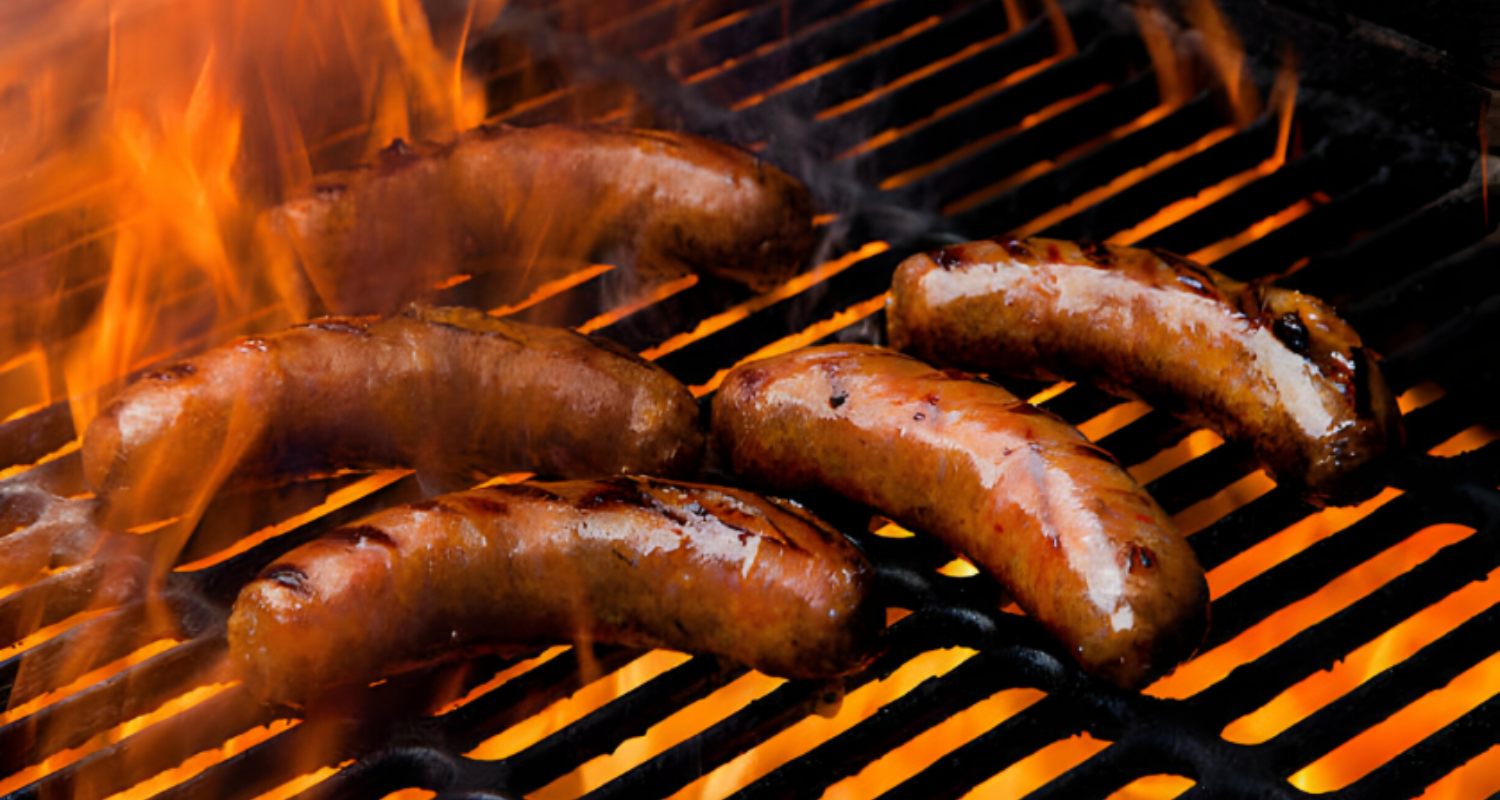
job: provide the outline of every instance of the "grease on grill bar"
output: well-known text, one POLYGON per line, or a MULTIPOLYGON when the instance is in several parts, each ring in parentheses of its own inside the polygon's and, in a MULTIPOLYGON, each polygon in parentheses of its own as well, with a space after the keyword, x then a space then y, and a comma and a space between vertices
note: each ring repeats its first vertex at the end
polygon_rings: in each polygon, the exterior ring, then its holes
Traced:
MULTIPOLYGON (((1156 17, 1122 15, 1108 3, 875 0, 785 4, 758 0, 514 0, 492 32, 468 48, 467 73, 485 81, 483 110, 463 105, 464 92, 433 103, 492 122, 675 120, 746 143, 795 170, 824 198, 834 252, 783 289, 752 299, 691 278, 619 294, 612 268, 540 265, 528 275, 448 280, 445 299, 483 298, 495 312, 565 323, 624 342, 706 394, 734 363, 833 338, 879 342, 889 275, 908 252, 1018 228, 1190 252, 1239 279, 1292 273, 1288 283, 1336 302, 1387 361, 1411 440, 1382 495, 1356 508, 1318 511, 1258 473, 1246 450, 1085 386, 1014 385, 1112 451, 1175 517, 1210 573, 1215 624, 1201 656, 1138 697, 1086 682, 985 578, 952 568, 953 556, 924 537, 894 537, 858 509, 825 509, 878 563, 891 611, 888 655, 841 686, 777 682, 709 658, 605 648, 555 648, 510 660, 489 657, 379 683, 353 704, 315 708, 300 721, 254 705, 221 666, 223 616, 239 587, 280 553, 357 517, 419 496, 410 474, 353 475, 214 501, 177 569, 149 601, 102 589, 101 578, 134 574, 128 557, 88 563, 0 592, 1 791, 13 797, 495 797, 959 797, 1305 797, 1473 796, 1500 789, 1500 685, 1497 668, 1500 449, 1493 401, 1500 371, 1463 353, 1500 340, 1499 288, 1483 183, 1469 178, 1473 152, 1441 136, 1405 130, 1326 87, 1305 92, 1272 62, 1237 73, 1215 49, 1207 83, 1188 83, 1180 52, 1156 17), (1271 99, 1263 113, 1248 100, 1257 81, 1271 99)), ((18 341, 0 346, 0 447, 7 503, 22 504, 26 485, 69 496, 82 491, 60 346, 18 341)), ((11 225, 37 224, 72 209, 80 221, 22 256, 79 259, 128 224, 101 217, 97 190, 78 186, 11 225)), ((399 133, 387 114, 358 126, 309 133, 304 169, 358 161, 363 143, 399 133)), ((106 294, 99 270, 61 286, 59 320, 77 320, 106 294)), ((188 351, 250 326, 280 327, 289 310, 270 305, 176 343, 188 351)), ((188 282, 175 309, 216 291, 208 282, 188 282)), ((22 529, 35 513, 11 504, 3 522, 22 529)))

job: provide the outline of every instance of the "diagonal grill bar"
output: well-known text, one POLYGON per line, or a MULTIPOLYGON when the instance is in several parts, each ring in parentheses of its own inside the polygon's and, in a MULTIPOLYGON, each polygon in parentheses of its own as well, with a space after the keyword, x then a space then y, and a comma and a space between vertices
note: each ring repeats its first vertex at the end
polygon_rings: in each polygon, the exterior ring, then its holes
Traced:
MULTIPOLYGON (((1100 691, 1099 688, 1076 684, 1076 677, 1051 656, 1047 645, 1028 637, 1021 625, 990 610, 935 601, 930 612, 937 615, 954 614, 957 619, 969 620, 971 627, 937 628, 951 638, 938 637, 931 643, 967 642, 979 646, 995 647, 996 642, 1021 642, 1009 649, 986 651, 986 657, 1005 663, 1019 685, 1042 686, 1053 693, 1047 700, 948 756, 900 787, 891 796, 956 796, 994 773, 996 765, 1020 760, 1046 744, 1083 730, 1117 742, 1046 790, 1051 796, 1102 796, 1145 767, 1118 771, 1121 764, 1138 758, 1155 769, 1194 773, 1200 784, 1194 792, 1227 791, 1207 767, 1209 757, 1227 752, 1221 745, 1214 744, 1213 734, 1195 733, 1209 743, 1187 746, 1188 757, 1164 757, 1165 745, 1158 741, 1119 738, 1132 725, 1146 720, 1181 721, 1184 714, 1198 713, 1189 708, 1209 702, 1195 698, 1184 706, 1138 698, 1121 698, 1100 691), (1070 790, 1080 790, 1082 795, 1067 794, 1070 790)), ((832 311, 869 298, 883 290, 891 269, 910 248, 906 244, 819 284, 820 298, 809 303, 808 298, 790 297, 757 313, 717 335, 664 358, 663 363, 690 383, 700 382, 716 370, 786 334, 787 319, 824 319, 832 311)), ((1267 197, 1295 196, 1299 189, 1311 184, 1299 184, 1299 172, 1324 178, 1331 175, 1347 177, 1348 182, 1331 184, 1335 201, 1306 218, 1324 225, 1330 216, 1350 215, 1345 209, 1383 207, 1381 199, 1393 194, 1409 194, 1411 186, 1421 185, 1423 190, 1410 196, 1431 199, 1447 189, 1442 180, 1429 178, 1419 183, 1412 176, 1377 178, 1361 184, 1367 162, 1360 158, 1345 161, 1341 148, 1333 170, 1323 163, 1332 157, 1326 139, 1320 139, 1304 158, 1290 163, 1285 173, 1278 172, 1262 185, 1253 184, 1229 206, 1220 203, 1182 222, 1178 231, 1166 231, 1177 237, 1219 238, 1211 231, 1221 229, 1213 215, 1222 217, 1226 226, 1254 221, 1226 209, 1255 208, 1262 193, 1267 197), (1350 186, 1349 197, 1337 193, 1337 186, 1350 186), (1361 192, 1374 199, 1361 199, 1361 192)), ((1207 130, 1206 126, 1219 123, 1205 99, 1164 120, 1059 168, 1033 188, 1028 182, 1011 191, 1026 199, 1053 198, 1065 203, 1079 188, 1098 185, 1149 160, 1155 154, 1172 149, 1171 145, 1207 130)), ((673 771, 686 764, 689 752, 712 754, 705 764, 721 761, 735 749, 755 743, 772 730, 784 727, 798 714, 806 715, 809 701, 806 687, 785 687, 749 709, 680 746, 677 755, 664 754, 653 765, 627 774, 617 788, 604 787, 597 794, 600 797, 638 788, 659 796, 670 793, 672 785, 680 785, 673 771)), ((402 763, 400 739, 371 738, 365 752, 373 752, 372 767, 364 772, 357 766, 347 771, 349 779, 334 778, 312 792, 313 796, 357 796, 365 791, 388 789, 395 778, 370 778, 368 774, 401 775, 408 785, 432 785, 435 789, 473 786, 497 789, 515 778, 497 774, 494 765, 465 764, 461 758, 430 759, 428 762, 413 756, 402 763), (458 776, 457 782, 438 787, 439 766, 458 776), (388 759, 378 753, 396 753, 388 759), (380 765, 406 763, 406 767, 380 765)), ((1194 545, 1206 556, 1205 563, 1220 562, 1245 548, 1257 534, 1268 535, 1308 510, 1296 499, 1274 492, 1253 502, 1193 537, 1194 545)), ((1311 641, 1312 631, 1340 630, 1342 653, 1352 649, 1354 639, 1384 630, 1381 627, 1394 609, 1421 608, 1423 596, 1408 599, 1407 585, 1415 585, 1430 596, 1448 591, 1453 580, 1438 581, 1423 588, 1422 575, 1438 570, 1425 568, 1426 572, 1413 572, 1399 590, 1380 591, 1304 634, 1311 641), (1404 599, 1395 607, 1391 598, 1400 595, 1404 599)), ((1152 486, 1169 508, 1180 509, 1211 495, 1219 487, 1247 473, 1244 453, 1224 446, 1195 461, 1195 470, 1172 472, 1152 486)), ((243 797, 246 789, 222 776, 257 776, 257 782, 244 785, 271 788, 276 779, 265 777, 267 767, 277 761, 276 754, 293 751, 295 743, 308 734, 293 736, 288 732, 170 791, 171 796, 198 797, 228 793, 233 786, 243 797)), ((1349 226, 1334 224, 1325 227, 1293 223, 1262 241, 1268 244, 1253 251, 1248 247, 1227 258, 1249 264, 1264 258, 1276 264, 1289 264, 1304 256, 1316 256, 1328 249, 1343 246, 1349 226)), ((1493 701, 1472 712, 1428 741, 1462 745, 1453 751, 1459 754, 1434 759, 1431 753, 1403 756, 1390 766, 1424 756, 1428 766, 1401 773, 1393 784, 1417 790, 1470 755, 1476 741, 1485 741, 1485 736, 1464 736, 1465 731, 1492 731, 1493 701)), ((528 683, 518 684, 511 692, 504 687, 492 696, 486 695, 470 711, 467 707, 442 720, 449 733, 424 741, 427 747, 438 746, 433 752, 446 753, 453 736, 473 736, 525 711, 503 711, 505 702, 526 704, 521 698, 528 683), (471 734, 459 734, 456 731, 472 731, 471 734)), ((784 768, 793 774, 817 772, 819 782, 831 783, 834 772, 823 773, 830 760, 841 765, 839 770, 853 770, 880 753, 860 749, 873 726, 857 727, 844 735, 849 738, 835 738, 825 748, 790 762, 784 768), (836 759, 830 753, 844 753, 836 759)), ((205 592, 222 602, 232 597, 237 582, 246 578, 277 553, 323 530, 321 524, 277 540, 272 548, 258 548, 226 564, 223 569, 204 571, 214 577, 199 578, 205 592)), ((1287 597, 1273 596, 1256 587, 1268 586, 1270 580, 1252 581, 1228 596, 1229 600, 1220 605, 1228 617, 1223 623, 1226 627, 1215 636, 1228 636, 1257 616, 1264 616, 1287 601, 1287 597), (1245 609, 1235 621, 1235 609, 1245 609)), ((1085 116, 1083 108, 1092 112, 1111 107, 1105 100, 1135 112, 1136 117, 1156 104, 1153 81, 1147 72, 1078 106, 1079 115, 1067 117, 1065 112, 1052 120, 1063 120, 1070 125, 1085 116), (1138 98, 1134 107, 1123 99, 1138 98)), ((1159 449, 1163 441, 1170 440, 1176 428, 1155 414, 1127 426, 1104 441, 1123 450, 1134 449, 1142 457, 1159 449)), ((1356 555, 1345 552, 1359 536, 1347 533, 1331 539, 1328 546, 1310 552, 1266 575, 1305 568, 1322 560, 1330 562, 1311 572, 1313 583, 1334 572, 1356 555)), ((1426 508, 1451 496, 1446 492, 1416 489, 1404 505, 1370 518, 1377 521, 1350 530, 1373 530, 1386 536, 1399 536, 1404 526, 1418 523, 1401 517, 1401 507, 1420 506, 1426 508)), ((1078 216, 1065 221, 1067 233, 1098 235, 1121 225, 1129 215, 1113 210, 1130 204, 1120 199, 1139 195, 1128 191, 1115 196, 1120 202, 1095 207, 1100 218, 1078 216)), ((577 740, 597 742, 586 747, 574 748, 571 745, 553 744, 567 755, 518 787, 563 768, 565 762, 583 760, 590 753, 602 748, 611 736, 580 722, 580 729, 567 735, 577 740)), ((1305 674, 1307 664, 1322 663, 1330 651, 1328 646, 1298 645, 1298 639, 1272 652, 1268 665, 1285 662, 1302 670, 1305 674)), ((920 722, 904 726, 906 709, 924 708, 916 700, 898 700, 891 713, 881 718, 882 743, 908 739, 922 727, 920 722)), ((1282 735, 1293 737, 1278 745, 1287 753, 1300 752, 1295 743, 1301 736, 1320 737, 1331 744, 1345 734, 1333 733, 1306 733, 1321 725, 1336 727, 1333 705, 1282 735)), ((1445 552, 1437 564, 1467 567, 1472 572, 1490 556, 1479 534, 1445 552)), ((997 231, 997 221, 1005 218, 980 213, 984 209, 1004 208, 1006 203, 1015 203, 1015 209, 1031 206, 1015 200, 1006 200, 1007 194, 990 202, 999 202, 999 207, 983 205, 953 222, 957 229, 978 233, 997 231)), ((1466 459, 1456 467, 1468 485, 1492 486, 1496 480, 1489 463, 1494 461, 1495 447, 1479 451, 1480 458, 1466 459)), ((942 679, 927 689, 939 702, 958 707, 973 693, 982 691, 960 677, 942 679)), ((1098 396, 1070 389, 1050 403, 1071 416, 1086 416, 1107 403, 1098 396)), ((1217 169, 1227 168, 1215 153, 1221 147, 1234 154, 1252 151, 1260 133, 1254 129, 1227 140, 1192 160, 1205 159, 1217 169)), ((1142 194, 1160 190, 1163 197, 1190 190, 1191 180, 1174 184, 1179 179, 1169 171, 1136 185, 1142 194)), ((936 205, 952 201, 960 193, 954 186, 935 180, 912 184, 926 188, 910 190, 910 196, 934 197, 936 205)), ((857 41, 852 35, 861 14, 823 20, 822 36, 844 36, 857 41)), ((103 757, 50 778, 47 789, 75 784, 78 776, 105 768, 94 765, 102 763, 103 757)), ((194 722, 169 720, 156 736, 201 736, 205 733, 194 722)), ((1377 693, 1367 685, 1337 702, 1341 712, 1345 706, 1358 707, 1365 714, 1385 712, 1368 710, 1368 698, 1377 693)), ((952 174, 970 171, 993 152, 1018 152, 1013 149, 1019 134, 982 151, 973 162, 964 165, 952 174)), ((1299 278, 1304 280, 1331 280, 1338 272, 1316 258, 1299 278)), ((1055 80, 1061 69, 1073 60, 1045 69, 1028 80, 1011 87, 1018 93, 1034 81, 1055 80)), ((942 119, 895 140, 891 147, 941 131, 942 119)), ((1288 674, 1297 674, 1297 668, 1280 671, 1264 668, 1257 662, 1255 669, 1284 687, 1288 674)), ((599 93, 592 102, 594 111, 605 112, 619 96, 617 93, 599 93)), ((1387 767, 1340 794, 1363 796, 1373 792, 1370 782, 1387 767)), ((913 3, 875 4, 872 9, 885 9, 881 14, 912 13, 913 3)), ((1460 382, 1453 386, 1463 405, 1455 407, 1476 410, 1472 396, 1460 382)), ((71 431, 59 434, 55 425, 44 430, 43 435, 58 445, 74 436, 71 431)), ((746 791, 775 795, 776 780, 769 778, 746 791)), ((1424 652, 1391 672, 1413 670, 1410 664, 1423 664, 1435 657, 1424 652)), ((1068 125, 1054 124, 1032 138, 1039 142, 1068 128, 1068 125)), ((1275 787, 1288 797, 1300 795, 1285 784, 1251 782, 1257 788, 1275 787)), ((1391 234, 1398 242, 1413 242, 1421 228, 1391 234)), ((512 770, 527 759, 547 760, 526 750, 513 759, 512 770)), ((1084 55, 1108 52, 1101 44, 1084 41, 1084 55)), ((734 75, 770 77, 775 70, 761 72, 742 67, 734 75)), ((1256 763, 1241 754, 1230 760, 1254 772, 1256 763)), ((841 82, 849 74, 833 71, 819 80, 841 82)), ((879 165, 883 149, 877 147, 864 157, 879 165)), ((1472 630, 1482 630, 1466 626, 1462 637, 1452 640, 1454 643, 1473 640, 1472 630)), ((1234 673, 1218 685, 1234 685, 1235 681, 1249 680, 1234 673)), ((1402 484, 1427 485, 1408 474, 1399 479, 1402 484)), ((990 182, 1005 176, 978 171, 979 178, 990 182)), ((363 508, 377 507, 397 496, 389 494, 363 508)), ((934 588, 927 590, 932 598, 953 599, 934 588)), ((1445 649, 1459 646, 1450 642, 1456 631, 1440 642, 1445 649)), ((553 668, 558 676, 572 673, 566 665, 553 668)), ((605 715, 631 715, 606 706, 605 715)), ((531 114, 555 113, 551 107, 540 107, 531 114)), ((0 436, 22 427, 0 427, 0 436)), ((1357 552, 1367 552, 1376 545, 1364 543, 1357 552)), ((1458 669, 1463 659, 1450 663, 1445 669, 1458 669)), ((688 290, 673 298, 702 295, 688 290)), ((627 28, 616 28, 614 35, 626 36, 627 28)), ((1470 625, 1488 624, 1489 615, 1470 625)), ((1381 710, 1395 706, 1394 700, 1379 706, 1381 710)), ((1309 108, 1307 114, 1315 117, 1320 109, 1309 108)), ((72 708, 66 700, 56 708, 72 708)), ((1133 116, 1122 112, 1122 123, 1133 116)), ((1317 585, 1295 589, 1303 593, 1317 585)), ((560 677, 557 686, 566 685, 567 680, 560 677)), ((1482 515, 1486 521, 1494 518, 1487 512, 1482 515)), ((1112 52, 1105 61, 1116 62, 1112 52)), ((655 306, 640 312, 649 315, 655 306)), ((1113 125, 1090 130, 1109 130, 1113 125)), ((1047 123, 1030 130, 1041 131, 1047 123)), ((750 91, 765 91, 763 85, 750 91)), ((914 120, 896 120, 907 125, 914 120)), ((1488 532, 1490 525, 1477 526, 1488 532)), ((922 150, 913 145, 912 154, 922 150)), ((956 30, 951 23, 944 30, 956 30)), ((114 779, 117 784, 129 776, 114 779)), ((1118 72, 1109 80, 1118 81, 1118 72)), ((1106 68, 1100 74, 1112 75, 1106 68)), ((963 194, 978 187, 965 188, 963 194)), ((507 792, 518 788, 505 786, 507 792)))

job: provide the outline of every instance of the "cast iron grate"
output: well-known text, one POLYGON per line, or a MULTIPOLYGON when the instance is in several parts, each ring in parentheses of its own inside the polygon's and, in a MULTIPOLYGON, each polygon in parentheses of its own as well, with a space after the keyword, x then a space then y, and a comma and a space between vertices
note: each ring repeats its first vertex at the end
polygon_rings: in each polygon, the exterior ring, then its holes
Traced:
MULTIPOLYGON (((1112 744, 1034 792, 1033 797, 1105 797, 1141 776, 1172 773, 1195 781, 1189 796, 1301 797, 1287 777, 1497 653, 1500 607, 1490 607, 1258 746, 1227 742, 1223 728, 1500 565, 1500 446, 1440 458, 1427 452, 1476 426, 1500 427, 1492 400, 1500 374, 1476 349, 1500 340, 1500 293, 1482 186, 1469 176, 1473 152, 1439 136, 1413 132, 1315 85, 1298 94, 1294 146, 1284 164, 1220 201, 1151 234, 1144 243, 1193 253, 1305 201, 1310 209, 1214 264, 1241 280, 1291 272, 1284 282, 1335 300, 1385 362, 1396 391, 1432 381, 1442 396, 1406 415, 1410 454, 1392 460, 1389 481, 1402 495, 1216 598, 1209 649, 1228 642, 1432 525, 1457 524, 1475 531, 1182 700, 1121 693, 1083 678, 1025 619, 999 610, 1003 596, 988 580, 939 574, 952 555, 929 541, 873 535, 867 510, 827 504, 819 509, 857 540, 878 566, 888 605, 913 612, 890 626, 888 654, 841 685, 789 682, 591 792, 588 797, 664 797, 931 649, 970 647, 979 653, 742 789, 736 797, 813 797, 950 717, 1008 688, 1040 689, 1046 697, 906 778, 884 797, 956 797, 1049 745, 1083 733, 1112 744)), ((1131 26, 1105 4, 1066 7, 1076 52, 1062 52, 1056 24, 1040 11, 1014 30, 1003 2, 622 3, 603 15, 582 0, 518 3, 470 62, 488 73, 498 121, 573 118, 672 123, 763 145, 768 157, 803 175, 837 217, 828 237, 854 247, 878 238, 892 247, 857 260, 806 290, 763 304, 724 329, 667 349, 662 343, 745 297, 733 290, 700 283, 597 331, 645 351, 688 384, 710 389, 715 373, 811 324, 836 321, 811 337, 879 341, 878 300, 903 256, 934 244, 1009 230, 1190 146, 1227 124, 1221 97, 1211 90, 1164 110, 1156 122, 1106 138, 1161 105, 1152 63, 1131 26), (1042 161, 1056 164, 1030 181, 1012 179, 1042 161)), ((690 659, 522 751, 496 762, 463 757, 482 742, 644 654, 606 647, 559 655, 442 714, 432 710, 521 661, 491 657, 392 680, 308 713, 295 727, 233 687, 15 790, 11 797, 108 797, 264 724, 286 728, 162 793, 168 798, 254 797, 327 765, 343 766, 304 797, 367 797, 413 786, 451 797, 517 797, 535 791, 739 678, 745 670, 704 657, 690 659)), ((253 530, 296 515, 361 479, 379 487, 349 504, 206 569, 174 573, 147 594, 152 536, 108 537, 95 557, 0 599, 0 642, 16 643, 55 624, 71 628, 0 663, 0 691, 13 709, 165 637, 180 643, 72 696, 0 725, 0 775, 17 775, 198 687, 227 685, 222 622, 238 588, 283 552, 335 526, 420 495, 414 477, 349 476, 215 501, 199 530, 253 530)), ((1103 240, 1264 161, 1278 148, 1278 121, 1270 115, 1037 232, 1103 240)), ((1333 796, 1409 797, 1500 742, 1499 699, 1490 698, 1333 796)), ((1213 520, 1190 538, 1206 569, 1222 566, 1314 512, 1293 491, 1275 488, 1213 520)), ((1224 444, 1148 484, 1168 512, 1185 512, 1256 470, 1245 449, 1224 444)), ((9 540, 36 528, 48 498, 83 491, 76 455, 63 455, 5 484, 9 540)), ((12 464, 30 463, 75 439, 65 403, 0 426, 0 449, 12 464)), ((1193 432, 1153 411, 1100 439, 1125 465, 1143 464, 1193 432)), ((613 292, 607 273, 517 314, 578 326, 613 292)), ((1121 404, 1097 391, 1073 386, 1043 404, 1076 425, 1121 404)), ((506 303, 532 289, 480 278, 450 289, 447 301, 506 303)))

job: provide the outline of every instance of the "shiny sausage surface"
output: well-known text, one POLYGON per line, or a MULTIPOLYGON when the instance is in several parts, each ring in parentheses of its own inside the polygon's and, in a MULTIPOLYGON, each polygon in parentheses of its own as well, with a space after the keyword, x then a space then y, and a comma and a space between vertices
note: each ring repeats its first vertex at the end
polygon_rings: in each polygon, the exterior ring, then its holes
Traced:
POLYGON ((387 510, 290 552, 241 591, 229 623, 230 652, 253 692, 268 702, 298 705, 332 685, 367 682, 420 665, 512 645, 596 642, 722 654, 775 677, 828 678, 855 670, 873 657, 885 612, 873 599, 873 574, 867 562, 844 537, 794 504, 731 489, 629 476, 606 480, 496 486, 387 510))
POLYGON ((602 126, 556 124, 529 128, 481 127, 444 146, 394 144, 369 167, 319 176, 308 194, 290 200, 269 214, 270 225, 288 240, 326 308, 337 314, 387 313, 431 290, 433 285, 456 273, 516 267, 547 256, 608 262, 663 274, 704 273, 765 289, 791 276, 809 256, 813 242, 811 201, 805 188, 793 178, 739 148, 689 134, 602 126))
POLYGON ((591 477, 636 472, 673 476, 696 475, 703 451, 697 406, 691 394, 669 374, 609 341, 558 329, 502 322, 474 310, 414 308, 390 318, 323 318, 276 335, 245 338, 145 376, 112 401, 86 430, 82 452, 85 474, 93 488, 108 501, 113 529, 182 513, 227 480, 251 484, 338 470, 407 467, 477 483, 496 473, 528 471, 554 477, 591 477))
POLYGON ((1303 484, 1310 493, 1340 502, 1369 493, 1360 470, 1401 440, 1400 412, 1371 354, 1362 347, 1359 336, 1320 300, 1262 283, 1245 284, 1171 254, 1143 249, 1005 237, 957 245, 910 258, 897 270, 887 319, 892 346, 938 364, 977 371, 1094 382, 1109 391, 1136 398, 1232 439, 1249 443, 1278 478, 1303 484))
POLYGON ((1196 648, 1206 632, 1209 592, 1194 553, 1159 506, 1105 453, 1064 422, 1021 401, 1002 388, 953 371, 941 371, 905 355, 861 345, 836 345, 809 349, 740 366, 728 374, 713 402, 712 448, 721 465, 754 484, 779 493, 831 491, 870 506, 910 529, 933 535, 1002 583, 1021 607, 1060 640, 1086 671, 1126 687, 1137 687, 1173 668, 1196 648))

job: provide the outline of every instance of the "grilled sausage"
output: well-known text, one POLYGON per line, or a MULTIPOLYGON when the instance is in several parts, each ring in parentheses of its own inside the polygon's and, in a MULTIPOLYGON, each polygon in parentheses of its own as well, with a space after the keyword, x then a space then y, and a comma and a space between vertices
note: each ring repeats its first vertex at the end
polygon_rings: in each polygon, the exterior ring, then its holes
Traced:
POLYGON ((1019 606, 1054 635, 1086 671, 1126 687, 1137 687, 1173 668, 1196 648, 1206 634, 1208 593, 1204 576, 1193 552, 1158 505, 1104 452, 1062 421, 1018 400, 1006 390, 955 371, 940 371, 902 354, 859 345, 837 345, 810 349, 743 365, 729 372, 713 402, 713 452, 723 465, 750 482, 776 492, 830 491, 872 507, 905 526, 937 537, 1006 587, 1019 606))
POLYGON ((87 429, 81 453, 87 480, 109 503, 111 529, 181 513, 231 474, 236 483, 253 484, 347 468, 411 467, 440 476, 474 477, 521 470, 559 477, 592 477, 636 471, 670 476, 695 474, 701 462, 702 440, 694 398, 674 377, 612 343, 563 330, 502 322, 473 310, 414 308, 391 318, 324 318, 273 336, 246 338, 145 376, 112 401, 87 429))
POLYGON ((1185 259, 1160 251, 1035 239, 1002 238, 953 246, 906 260, 897 271, 887 314, 891 345, 946 367, 1093 382, 1111 392, 1134 397, 1234 440, 1250 443, 1267 466, 1281 479, 1302 483, 1312 495, 1339 502, 1357 498, 1368 489, 1361 469, 1401 439, 1399 410, 1372 357, 1353 330, 1320 300, 1262 283, 1243 284, 1185 259))
POLYGON ((482 271, 547 255, 635 264, 643 270, 680 274, 695 271, 766 288, 790 276, 807 258, 812 248, 811 201, 802 184, 745 151, 689 134, 583 125, 546 125, 533 128, 481 127, 444 146, 408 146, 398 140, 370 167, 319 177, 309 195, 288 201, 270 214, 271 228, 286 235, 327 309, 340 314, 388 313, 454 273, 482 271))
POLYGON ((297 705, 335 684, 363 683, 419 665, 513 645, 596 642, 727 655, 767 674, 790 678, 827 678, 850 672, 872 658, 885 613, 873 598, 873 571, 849 541, 795 504, 761 498, 745 491, 624 476, 608 480, 514 485, 475 490, 388 510, 290 552, 241 591, 228 625, 231 654, 252 691, 269 702, 297 705))

